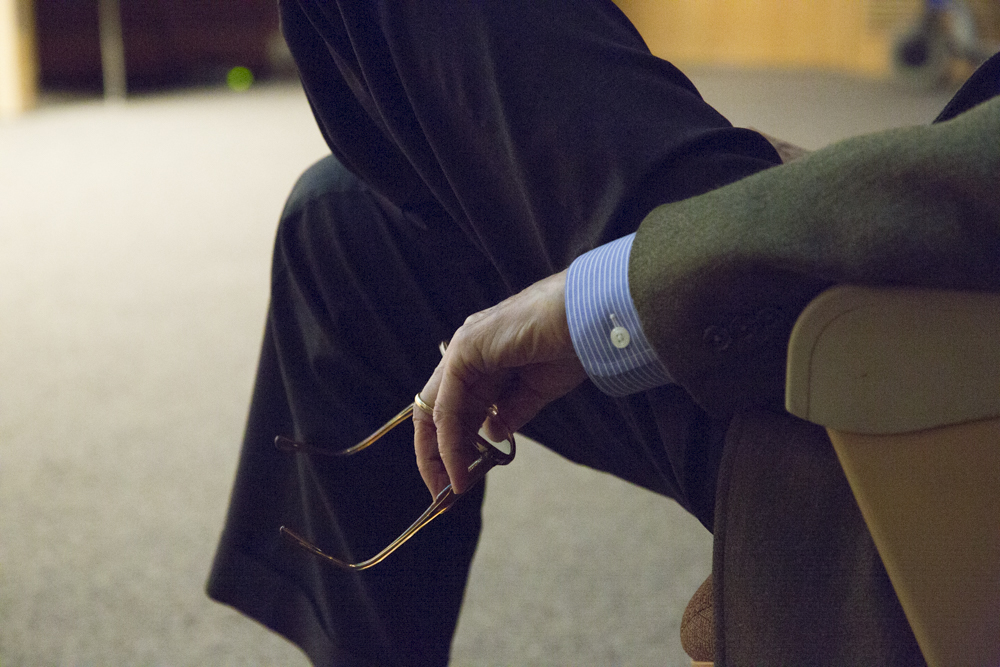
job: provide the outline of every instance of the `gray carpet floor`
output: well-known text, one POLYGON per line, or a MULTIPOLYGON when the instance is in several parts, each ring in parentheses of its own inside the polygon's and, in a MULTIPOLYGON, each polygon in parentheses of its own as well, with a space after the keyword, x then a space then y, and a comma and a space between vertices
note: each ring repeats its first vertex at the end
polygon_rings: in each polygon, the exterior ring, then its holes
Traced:
MULTIPOLYGON (((109 106, 96 100, 50 101, 29 115, 0 124, 0 666, 118 666, 305 665, 297 648, 202 594, 235 468, 266 304, 270 247, 279 210, 296 176, 326 151, 297 85, 262 85, 242 95, 214 89, 148 96, 109 106)), ((528 442, 514 465, 491 474, 484 532, 454 646, 454 665, 686 665, 677 637, 681 611, 710 568, 711 537, 671 502, 570 463, 528 442)), ((916 96, 883 83, 835 75, 697 70, 691 74, 707 99, 733 120, 814 148, 841 137, 896 125, 927 122, 942 108, 948 94, 916 96)))

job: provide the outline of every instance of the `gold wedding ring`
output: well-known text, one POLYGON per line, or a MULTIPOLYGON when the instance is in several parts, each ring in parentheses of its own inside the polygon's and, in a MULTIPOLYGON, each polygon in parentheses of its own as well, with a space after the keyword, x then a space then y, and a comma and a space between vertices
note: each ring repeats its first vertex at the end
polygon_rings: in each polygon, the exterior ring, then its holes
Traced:
POLYGON ((423 400, 419 391, 414 398, 414 406, 415 406, 424 412, 428 414, 433 414, 433 405, 429 404, 423 400))

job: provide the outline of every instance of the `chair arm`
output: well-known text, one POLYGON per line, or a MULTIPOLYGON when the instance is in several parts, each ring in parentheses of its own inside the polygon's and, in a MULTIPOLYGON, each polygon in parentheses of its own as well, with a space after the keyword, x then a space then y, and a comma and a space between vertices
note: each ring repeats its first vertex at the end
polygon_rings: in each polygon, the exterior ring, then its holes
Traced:
POLYGON ((927 662, 933 667, 951 665, 1000 665, 1000 294, 890 288, 836 287, 818 296, 801 314, 790 337, 786 402, 789 412, 825 427, 887 572, 927 662))
POLYGON ((814 423, 845 432, 872 434, 902 433, 1000 416, 1000 294, 902 288, 872 288, 841 286, 824 291, 804 309, 790 335, 785 405, 790 413, 814 423))

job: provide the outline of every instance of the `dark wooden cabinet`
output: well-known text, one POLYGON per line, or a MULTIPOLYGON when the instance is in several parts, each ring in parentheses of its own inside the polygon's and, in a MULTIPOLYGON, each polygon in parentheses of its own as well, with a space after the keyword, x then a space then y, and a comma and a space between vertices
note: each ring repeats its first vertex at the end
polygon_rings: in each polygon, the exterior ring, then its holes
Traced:
MULTIPOLYGON (((282 66, 276 0, 119 0, 129 90, 137 90, 223 81, 228 70, 236 66, 249 67, 257 77, 271 75, 282 66)), ((42 89, 102 90, 102 74, 97 0, 35 0, 36 27, 40 82, 42 89)))

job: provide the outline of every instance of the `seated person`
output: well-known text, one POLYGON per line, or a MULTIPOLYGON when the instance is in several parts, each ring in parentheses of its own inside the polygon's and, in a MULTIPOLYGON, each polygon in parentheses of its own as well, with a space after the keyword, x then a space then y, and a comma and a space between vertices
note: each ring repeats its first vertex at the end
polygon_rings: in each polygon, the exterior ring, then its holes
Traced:
MULTIPOLYGON (((282 214, 274 256, 271 302, 248 424, 229 513, 208 591, 300 645, 316 665, 445 664, 481 522, 482 485, 469 488, 459 469, 468 456, 460 437, 494 402, 509 425, 572 460, 673 498, 715 533, 717 659, 723 664, 840 663, 920 664, 919 653, 823 431, 784 414, 779 402, 784 334, 804 303, 827 284, 848 280, 997 287, 996 167, 998 111, 994 103, 950 123, 843 144, 786 167, 762 135, 732 126, 706 104, 681 72, 650 54, 636 31, 610 2, 383 3, 281 0, 282 25, 318 121, 334 155, 311 168, 297 183, 282 214), (577 257, 613 241, 634 308, 613 312, 629 331, 628 354, 639 349, 642 379, 606 394, 610 382, 596 371, 591 383, 574 352, 563 302, 565 271, 577 257), (382 565, 361 573, 336 570, 280 540, 277 528, 284 524, 348 558, 376 553, 448 481, 465 496, 445 518, 433 523, 382 565), (336 459, 280 452, 272 444, 279 433, 337 451, 353 446, 411 401, 418 388, 435 414, 416 413, 417 461, 427 487, 415 473, 413 444, 396 432, 370 456, 336 459), (442 361, 437 342, 454 340, 442 361)), ((983 97, 982 86, 960 98, 955 113, 983 97)), ((583 286, 564 298, 593 299, 583 286)))

